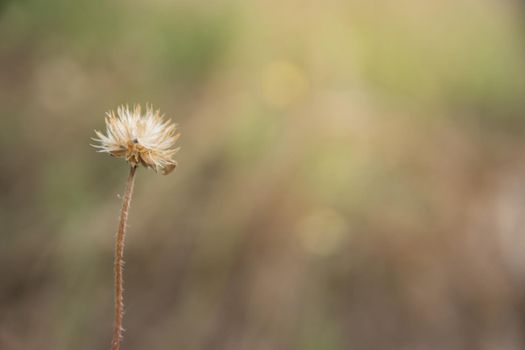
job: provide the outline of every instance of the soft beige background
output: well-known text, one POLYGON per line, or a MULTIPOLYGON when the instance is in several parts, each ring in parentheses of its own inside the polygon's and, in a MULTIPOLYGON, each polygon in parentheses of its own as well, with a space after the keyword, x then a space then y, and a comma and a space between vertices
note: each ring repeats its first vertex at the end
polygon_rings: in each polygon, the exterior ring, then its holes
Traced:
POLYGON ((131 210, 126 252, 126 308, 124 349, 241 350, 523 349, 525 345, 525 26, 523 2, 507 0, 377 0, 183 1, 3 0, 0 9, 0 350, 107 350, 111 337, 113 240, 127 168, 125 162, 95 153, 89 144, 95 128, 103 128, 104 113, 122 103, 151 102, 179 124, 183 135, 178 170, 166 178, 140 169, 131 210))

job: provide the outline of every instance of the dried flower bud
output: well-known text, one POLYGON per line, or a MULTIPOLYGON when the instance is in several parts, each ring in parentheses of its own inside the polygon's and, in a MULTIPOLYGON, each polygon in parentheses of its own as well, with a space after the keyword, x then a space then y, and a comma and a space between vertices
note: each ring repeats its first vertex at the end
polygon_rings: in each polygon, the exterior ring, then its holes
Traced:
POLYGON ((177 164, 173 157, 180 148, 173 148, 180 135, 177 131, 176 125, 170 120, 166 120, 158 111, 153 111, 151 106, 146 106, 146 112, 142 116, 140 104, 131 109, 123 106, 118 107, 116 117, 113 111, 106 113, 106 135, 95 129, 97 137, 92 139, 100 144, 93 145, 100 152, 104 152, 118 158, 124 158, 133 166, 141 165, 166 175, 173 171, 177 164))

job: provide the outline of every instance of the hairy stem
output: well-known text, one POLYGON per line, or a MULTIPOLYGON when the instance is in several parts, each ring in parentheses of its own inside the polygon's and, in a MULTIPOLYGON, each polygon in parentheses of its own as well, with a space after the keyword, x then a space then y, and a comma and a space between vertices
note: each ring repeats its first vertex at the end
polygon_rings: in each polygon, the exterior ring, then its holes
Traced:
POLYGON ((116 237, 114 263, 114 279, 115 301, 115 315, 111 350, 119 350, 122 337, 122 332, 123 310, 124 306, 123 299, 123 262, 124 245, 127 221, 129 209, 133 191, 136 166, 131 166, 126 185, 124 197, 120 215, 118 230, 116 237))

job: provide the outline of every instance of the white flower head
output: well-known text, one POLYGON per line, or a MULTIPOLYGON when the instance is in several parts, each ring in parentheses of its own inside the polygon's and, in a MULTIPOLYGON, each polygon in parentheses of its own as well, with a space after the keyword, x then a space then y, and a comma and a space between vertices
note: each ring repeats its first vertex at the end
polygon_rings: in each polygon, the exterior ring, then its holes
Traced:
POLYGON ((100 144, 93 145, 100 152, 108 153, 116 158, 124 158, 133 166, 141 165, 166 175, 173 171, 178 163, 173 158, 179 149, 173 147, 180 135, 177 131, 177 126, 170 120, 161 115, 159 110, 153 110, 151 106, 146 106, 146 111, 142 115, 140 105, 135 105, 132 110, 127 106, 119 106, 116 114, 112 111, 106 113, 106 134, 95 130, 97 138, 92 139, 100 144))

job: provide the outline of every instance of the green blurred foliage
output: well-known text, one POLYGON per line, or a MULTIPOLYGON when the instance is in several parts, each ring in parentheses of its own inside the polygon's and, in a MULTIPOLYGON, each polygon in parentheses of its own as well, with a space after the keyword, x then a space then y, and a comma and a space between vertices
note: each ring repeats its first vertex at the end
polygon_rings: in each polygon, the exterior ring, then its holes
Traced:
POLYGON ((104 129, 104 113, 122 104, 151 103, 180 125, 182 136, 177 171, 164 178, 142 168, 138 173, 127 238, 125 349, 252 350, 281 349, 321 350, 360 349, 522 349, 525 345, 523 327, 525 266, 522 227, 525 204, 525 59, 523 6, 520 2, 487 0, 435 1, 253 1, 227 0, 206 3, 186 1, 118 1, 14 0, 0 2, 0 327, 0 349, 90 349, 107 347, 111 336, 113 239, 127 167, 124 162, 99 154, 89 145, 96 129, 104 129))

